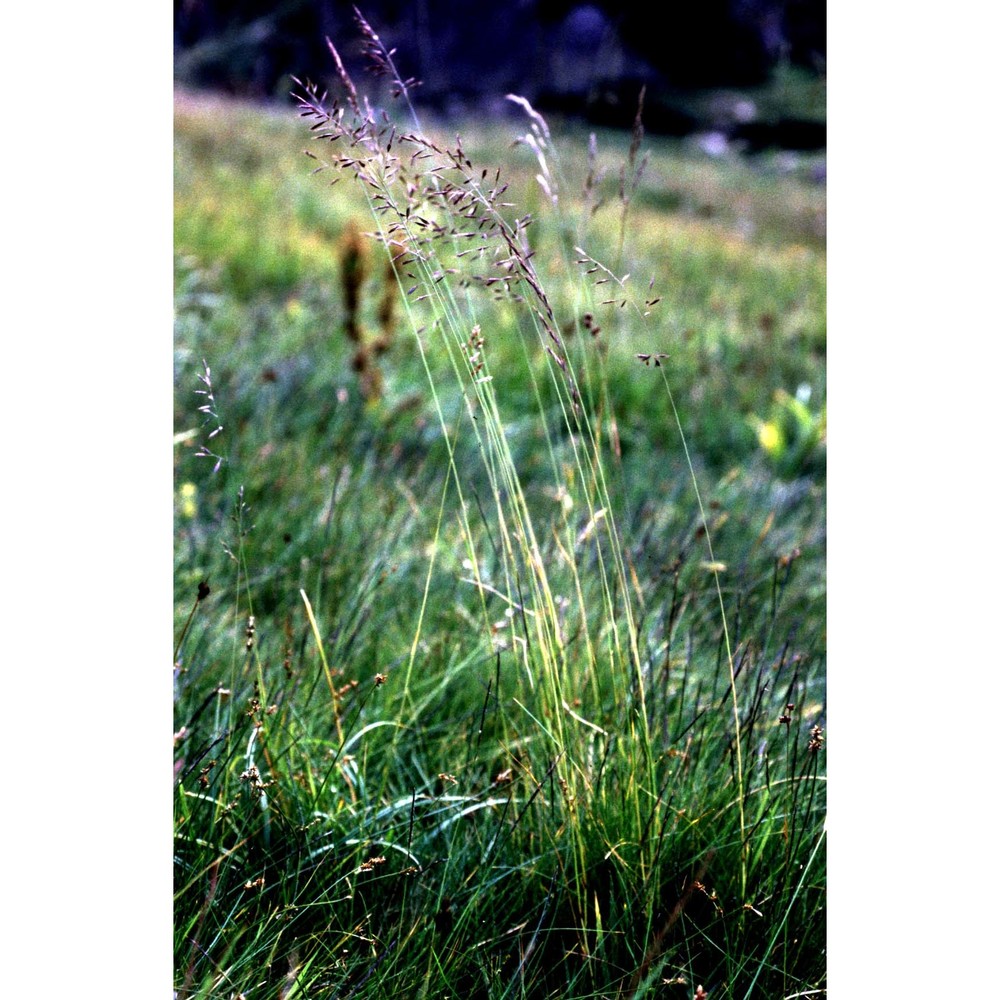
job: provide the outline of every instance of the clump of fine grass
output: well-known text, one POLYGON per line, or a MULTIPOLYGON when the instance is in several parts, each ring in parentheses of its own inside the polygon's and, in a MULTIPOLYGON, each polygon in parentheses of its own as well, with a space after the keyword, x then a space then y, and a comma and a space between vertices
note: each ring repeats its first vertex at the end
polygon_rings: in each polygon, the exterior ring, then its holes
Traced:
MULTIPOLYGON (((314 127, 320 171, 356 181, 369 200, 373 233, 400 288, 399 307, 425 381, 419 404, 428 417, 387 443, 375 413, 339 402, 310 411, 323 433, 274 433, 253 449, 225 408, 225 384, 211 381, 211 455, 201 455, 202 494, 235 499, 182 522, 195 554, 207 530, 224 557, 209 580, 191 558, 189 596, 177 645, 177 987, 181 996, 326 993, 341 996, 776 996, 818 988, 823 980, 822 635, 791 539, 803 526, 756 501, 771 486, 739 470, 702 495, 692 457, 641 490, 631 482, 609 370, 627 333, 632 379, 652 378, 672 410, 671 367, 685 346, 664 343, 647 322, 660 304, 647 281, 622 275, 573 218, 547 123, 525 102, 530 146, 544 182, 538 215, 524 213, 500 170, 480 165, 462 146, 372 110, 341 66, 339 100, 304 85, 300 108, 314 127), (559 235, 549 257, 539 256, 532 234, 547 224, 559 235)), ((360 272, 344 267, 345 334, 355 350, 365 343, 360 272)), ((374 30, 359 20, 369 52, 404 101, 409 92, 374 30)), ((331 396, 301 380, 292 401, 331 396)), ((258 383, 260 393, 280 389, 281 376, 258 383)), ((282 408, 262 410, 277 432, 282 408)))

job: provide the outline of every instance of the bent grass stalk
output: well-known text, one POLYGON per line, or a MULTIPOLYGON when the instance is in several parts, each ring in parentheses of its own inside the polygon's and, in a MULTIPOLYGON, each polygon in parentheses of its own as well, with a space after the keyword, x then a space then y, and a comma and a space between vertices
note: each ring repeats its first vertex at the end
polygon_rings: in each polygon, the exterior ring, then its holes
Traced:
MULTIPOLYGON (((504 570, 511 593, 517 578, 516 563, 522 561, 536 612, 533 619, 545 676, 551 680, 557 673, 554 666, 559 657, 558 629, 553 627, 556 605, 523 491, 498 418, 498 405, 487 375, 472 380, 475 407, 487 417, 485 439, 472 413, 473 403, 467 398, 473 434, 486 461, 503 546, 504 570)), ((470 313, 457 304, 445 269, 435 266, 438 258, 413 249, 427 240, 409 220, 411 206, 396 204, 392 188, 399 166, 378 143, 371 120, 366 118, 352 134, 367 134, 369 158, 362 164, 356 158, 340 162, 358 170, 358 176, 376 195, 365 189, 376 221, 383 210, 392 209, 397 219, 392 228, 379 225, 379 239, 388 245, 402 233, 412 267, 421 274, 418 283, 429 290, 416 301, 429 300, 433 306, 431 328, 440 329, 451 368, 460 385, 464 380, 459 355, 466 341, 465 319, 470 313)), ((478 557, 474 549, 461 477, 456 467, 452 436, 442 411, 426 350, 408 298, 404 299, 448 452, 449 467, 458 492, 462 532, 481 596, 485 627, 489 627, 478 557)), ((512 229, 473 183, 466 189, 486 212, 491 229, 499 229, 513 256, 511 263, 526 264, 510 234, 512 229)), ((423 193, 427 198, 441 190, 438 175, 446 169, 456 169, 462 174, 472 164, 458 152, 450 152, 451 160, 430 171, 434 183, 423 193)), ((336 130, 320 136, 333 139, 346 135, 335 115, 321 111, 314 103, 303 101, 308 112, 336 130)), ((421 153, 431 149, 444 156, 439 147, 415 136, 408 137, 421 153)), ((528 280, 540 295, 540 287, 529 272, 528 280)), ((470 325, 473 331, 478 330, 473 311, 470 325)), ((444 227, 437 225, 437 235, 445 233, 444 227)), ((452 229, 453 241, 459 235, 452 229)))
MULTIPOLYGON (((380 123, 365 101, 365 110, 336 50, 328 39, 354 118, 349 123, 336 100, 329 108, 314 88, 306 84, 298 98, 301 116, 314 119, 318 138, 350 148, 318 168, 352 172, 360 184, 399 283, 448 454, 450 477, 456 484, 461 532, 480 596, 484 628, 489 629, 486 590, 469 522, 461 475, 456 464, 453 435, 442 409, 423 332, 437 330, 471 418, 468 422, 488 473, 501 548, 507 600, 512 605, 525 582, 529 589, 534 650, 539 659, 547 715, 555 728, 546 729, 559 752, 565 750, 564 718, 572 716, 562 690, 568 667, 555 595, 517 468, 509 447, 486 353, 469 376, 471 338, 480 328, 468 281, 460 304, 451 279, 459 271, 444 264, 441 242, 459 259, 462 238, 473 238, 477 257, 491 256, 504 274, 496 281, 509 300, 517 287, 537 343, 544 346, 546 363, 568 437, 592 530, 608 540, 612 564, 607 565, 601 544, 596 549, 607 630, 606 653, 611 663, 631 666, 636 707, 629 722, 650 773, 654 774, 644 678, 631 594, 634 575, 626 566, 601 453, 601 441, 581 400, 574 364, 557 331, 556 318, 525 242, 530 218, 507 219, 497 170, 491 190, 482 187, 490 171, 477 172, 457 139, 455 148, 443 147, 417 133, 400 133, 383 111, 380 123), (420 302, 430 307, 431 321, 421 326, 413 308, 420 302), (408 163, 392 151, 393 143, 412 150, 408 163), (624 616, 625 646, 620 643, 619 612, 624 616), (609 569, 613 569, 620 609, 612 591, 609 569), (482 430, 475 412, 485 416, 482 430), (417 283, 406 289, 406 277, 417 283)), ((717 569, 714 573, 733 699, 737 790, 741 838, 741 895, 745 895, 747 874, 744 776, 735 667, 717 569)), ((370 54, 409 102, 409 89, 396 72, 390 53, 367 23, 357 15, 370 54)), ((679 415, 664 371, 662 377, 681 438, 712 562, 714 558, 705 512, 679 415)), ((524 99, 511 95, 543 129, 531 146, 541 162, 543 190, 557 203, 542 146, 548 131, 544 121, 524 99)), ((634 187, 644 166, 635 160, 642 134, 638 115, 627 163, 634 187)), ((530 689, 536 685, 528 651, 528 615, 522 614, 524 647, 522 661, 530 689)), ((576 562, 568 560, 584 623, 588 618, 576 562)), ((423 619, 421 613, 411 646, 406 685, 408 689, 423 619)), ((587 262, 623 288, 625 282, 577 248, 587 262)), ((575 548, 569 523, 566 538, 557 548, 566 556, 575 548)), ((546 429, 554 475, 561 490, 566 487, 551 451, 551 435, 546 429)), ((589 628, 584 628, 590 663, 598 654, 589 628)), ((629 204, 623 171, 622 239, 629 204)), ((446 497, 444 490, 433 545, 436 553, 446 497)), ((425 582, 424 605, 434 568, 433 554, 425 582)), ((629 699, 628 688, 619 688, 618 699, 629 699)))

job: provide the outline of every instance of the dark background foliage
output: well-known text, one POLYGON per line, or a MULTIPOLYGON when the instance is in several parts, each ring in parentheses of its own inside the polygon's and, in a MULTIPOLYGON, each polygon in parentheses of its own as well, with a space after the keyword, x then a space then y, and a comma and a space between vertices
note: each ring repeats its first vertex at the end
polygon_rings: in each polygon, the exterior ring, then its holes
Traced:
MULTIPOLYGON (((640 86, 647 86, 644 122, 650 131, 679 135, 724 122, 706 122, 703 110, 691 107, 691 94, 707 89, 756 87, 766 84, 778 70, 793 68, 803 75, 821 76, 826 66, 826 0, 689 0, 651 4, 646 0, 598 0, 586 4, 563 0, 515 0, 504 4, 458 3, 451 0, 372 0, 360 6, 364 16, 389 45, 397 48, 400 72, 420 80, 419 101, 449 111, 491 111, 509 90, 524 95, 541 109, 579 115, 596 124, 630 126, 640 86)), ((332 38, 351 69, 359 69, 360 49, 352 4, 341 0, 175 0, 175 73, 179 83, 259 98, 286 98, 293 76, 321 81, 330 78, 333 66, 324 38, 332 38)), ((785 130, 780 145, 815 148, 826 143, 823 122, 800 114, 767 124, 785 130)), ((728 123, 744 127, 760 123, 728 123)))

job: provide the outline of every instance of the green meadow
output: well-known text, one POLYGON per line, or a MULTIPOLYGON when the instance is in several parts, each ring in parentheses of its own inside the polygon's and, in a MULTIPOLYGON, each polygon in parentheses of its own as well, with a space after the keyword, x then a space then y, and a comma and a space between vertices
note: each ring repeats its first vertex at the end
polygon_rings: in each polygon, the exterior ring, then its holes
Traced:
POLYGON ((593 132, 512 101, 505 118, 456 122, 427 117, 359 82, 357 102, 342 85, 328 96, 298 88, 304 107, 260 107, 182 92, 175 95, 174 582, 174 986, 178 997, 774 998, 825 995, 826 401, 825 191, 810 156, 709 157, 691 145, 642 133, 593 132))

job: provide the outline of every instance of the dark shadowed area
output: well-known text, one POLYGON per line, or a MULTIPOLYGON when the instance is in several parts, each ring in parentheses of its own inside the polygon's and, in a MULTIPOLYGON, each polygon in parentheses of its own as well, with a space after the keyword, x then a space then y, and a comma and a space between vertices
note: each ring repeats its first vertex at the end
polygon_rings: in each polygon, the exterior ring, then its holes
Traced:
MULTIPOLYGON (((423 0, 413 3, 373 0, 359 8, 389 48, 395 48, 400 72, 421 82, 414 95, 422 104, 450 114, 508 112, 502 97, 511 90, 526 97, 541 111, 575 116, 595 125, 630 128, 641 88, 645 86, 644 121, 649 132, 672 136, 708 131, 751 150, 773 147, 811 151, 825 147, 826 4, 821 0, 714 0, 669 4, 606 0, 588 3, 530 0, 506 4, 462 4, 446 0, 423 0)), ((333 39, 350 71, 363 72, 352 4, 327 0, 235 3, 230 0, 179 0, 175 8, 175 76, 182 86, 215 89, 246 97, 287 100, 294 77, 322 82, 330 78, 334 68, 325 39, 333 39)))

